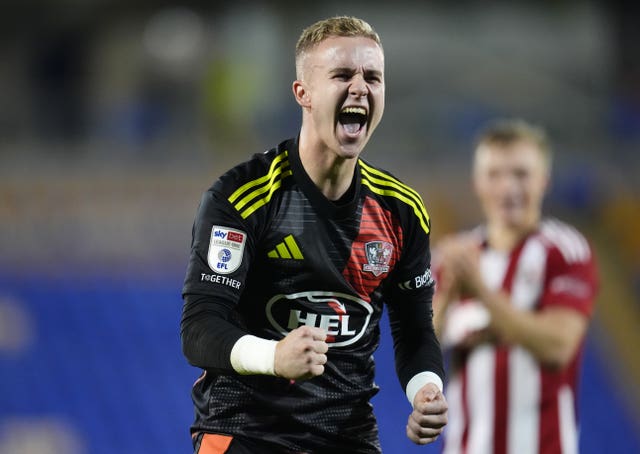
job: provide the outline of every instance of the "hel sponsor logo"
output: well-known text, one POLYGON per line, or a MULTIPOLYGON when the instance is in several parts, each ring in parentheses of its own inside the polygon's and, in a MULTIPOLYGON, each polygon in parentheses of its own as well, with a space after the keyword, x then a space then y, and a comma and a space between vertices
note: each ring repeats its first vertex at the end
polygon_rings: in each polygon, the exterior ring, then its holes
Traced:
POLYGON ((207 258, 210 268, 218 273, 224 274, 228 274, 238 269, 242 262, 244 249, 246 241, 246 233, 241 231, 225 227, 213 225, 212 230, 207 258))
POLYGON ((311 291, 285 295, 278 295, 269 300, 266 306, 266 314, 269 321, 275 329, 285 336, 291 331, 303 325, 318 327, 326 331, 327 335, 326 341, 330 347, 338 347, 350 345, 358 341, 366 332, 373 310, 370 304, 363 300, 348 294, 320 291, 311 291))
POLYGON ((223 276, 216 274, 211 274, 201 273, 201 282, 210 282, 214 283, 223 284, 231 287, 237 289, 239 289, 241 285, 240 281, 223 276))
POLYGON ((369 263, 363 265, 363 271, 370 272, 376 277, 389 271, 389 263, 391 259, 393 248, 392 244, 384 241, 373 241, 365 243, 365 250, 367 261, 369 263))
POLYGON ((416 289, 427 286, 433 286, 434 282, 430 268, 427 268, 424 273, 404 282, 398 284, 399 288, 406 290, 411 290, 416 289))

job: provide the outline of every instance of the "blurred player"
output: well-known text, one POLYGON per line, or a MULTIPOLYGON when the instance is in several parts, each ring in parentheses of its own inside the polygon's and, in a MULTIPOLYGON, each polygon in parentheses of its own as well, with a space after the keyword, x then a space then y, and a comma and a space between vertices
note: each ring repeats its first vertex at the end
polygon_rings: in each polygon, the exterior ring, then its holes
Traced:
POLYGON ((429 220, 420 195, 391 175, 359 158, 362 151, 382 117, 385 99, 384 58, 379 37, 365 21, 349 17, 337 17, 318 22, 304 30, 296 46, 296 80, 293 84, 294 97, 303 110, 300 135, 226 172, 203 196, 194 224, 192 248, 183 291, 184 300, 181 333, 184 353, 190 363, 205 370, 192 389, 197 418, 192 428, 196 454, 294 452, 379 453, 378 429, 369 399, 375 394, 373 354, 379 342, 379 321, 386 302, 394 338, 397 373, 413 408, 407 423, 407 437, 421 445, 436 440, 446 422, 447 405, 442 392, 442 357, 432 323, 433 282, 430 276, 429 220))
POLYGON ((528 454, 577 453, 578 438, 575 401, 581 349, 593 307, 597 284, 596 268, 589 244, 575 228, 557 219, 541 217, 543 198, 549 183, 551 157, 544 131, 521 121, 507 120, 492 125, 480 136, 475 152, 473 171, 474 186, 486 219, 484 225, 466 233, 443 239, 434 256, 438 278, 434 304, 436 329, 446 349, 452 349, 452 369, 447 391, 450 409, 450 421, 445 437, 444 453, 497 453, 528 454))

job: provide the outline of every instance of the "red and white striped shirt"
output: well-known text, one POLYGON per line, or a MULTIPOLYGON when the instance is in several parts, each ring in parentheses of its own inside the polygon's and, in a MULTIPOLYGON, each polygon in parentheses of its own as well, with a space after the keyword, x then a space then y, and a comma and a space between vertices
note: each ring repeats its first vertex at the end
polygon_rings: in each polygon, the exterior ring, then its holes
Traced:
MULTIPOLYGON (((541 366, 527 350, 517 345, 485 343, 462 353, 463 361, 448 381, 446 393, 449 406, 449 423, 445 431, 444 454, 573 454, 578 452, 578 426, 575 400, 582 346, 566 368, 554 371, 541 366)), ((554 219, 547 219, 542 222, 538 231, 530 235, 510 253, 503 253, 484 247, 480 260, 481 272, 488 287, 496 291, 501 289, 510 295, 511 304, 521 310, 536 311, 552 306, 570 307, 590 318, 597 288, 597 272, 591 248, 583 236, 570 225, 554 219)), ((480 328, 489 321, 487 311, 477 301, 467 300, 450 304, 448 310, 443 335, 443 346, 453 348, 456 355, 455 343, 467 332, 480 328)))

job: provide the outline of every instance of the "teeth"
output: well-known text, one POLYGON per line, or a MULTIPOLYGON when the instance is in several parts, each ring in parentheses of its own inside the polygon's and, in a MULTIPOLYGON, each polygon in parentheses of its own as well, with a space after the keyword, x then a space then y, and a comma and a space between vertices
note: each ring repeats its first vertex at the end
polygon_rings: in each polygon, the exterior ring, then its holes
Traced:
POLYGON ((346 108, 342 109, 341 113, 352 114, 357 114, 366 115, 366 109, 365 109, 361 107, 344 107, 346 108))

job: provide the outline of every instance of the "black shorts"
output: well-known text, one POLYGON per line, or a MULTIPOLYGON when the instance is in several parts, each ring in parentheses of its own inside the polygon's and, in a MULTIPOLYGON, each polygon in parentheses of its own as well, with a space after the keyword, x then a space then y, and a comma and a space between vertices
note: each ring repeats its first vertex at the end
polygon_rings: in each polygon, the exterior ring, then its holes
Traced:
POLYGON ((194 454, 294 454, 292 451, 276 447, 272 444, 268 444, 260 440, 256 440, 233 436, 220 434, 198 433, 193 438, 194 454))

